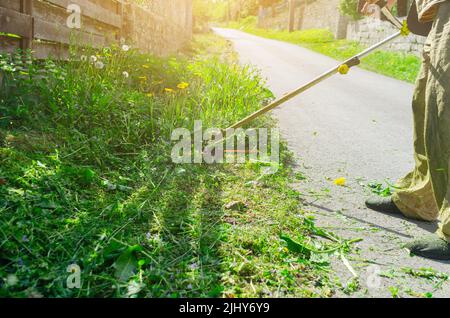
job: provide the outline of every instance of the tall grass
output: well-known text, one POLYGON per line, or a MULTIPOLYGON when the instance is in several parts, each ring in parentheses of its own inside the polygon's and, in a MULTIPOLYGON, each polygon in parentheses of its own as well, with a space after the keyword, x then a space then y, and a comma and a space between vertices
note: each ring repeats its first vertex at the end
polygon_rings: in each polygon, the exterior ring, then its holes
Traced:
POLYGON ((125 46, 106 48, 102 50, 73 50, 70 62, 36 61, 28 54, 0 54, 0 69, 2 76, 0 102, 0 295, 22 297, 125 296, 174 296, 178 295, 217 296, 220 292, 218 249, 197 249, 196 244, 213 246, 220 237, 221 190, 216 184, 222 168, 194 165, 176 167, 170 160, 170 132, 179 127, 192 128, 194 120, 202 120, 205 127, 223 127, 257 109, 273 95, 263 85, 259 75, 255 71, 222 61, 219 57, 194 54, 161 58, 131 50, 125 46), (82 289, 67 289, 66 282, 68 265, 76 263, 83 269, 82 289), (209 269, 190 283, 185 274, 198 256, 209 269), (214 212, 208 221, 201 215, 206 209, 214 212), (204 227, 210 234, 198 234, 204 227))
MULTIPOLYGON (((71 61, 62 63, 50 60, 38 61, 17 54, 0 56, 2 86, 0 92, 0 296, 27 297, 201 297, 328 296, 330 283, 323 271, 324 261, 319 263, 310 255, 292 255, 279 238, 280 232, 308 245, 312 240, 312 221, 299 210, 299 194, 290 188, 291 172, 285 165, 290 155, 282 148, 280 170, 274 175, 263 174, 259 163, 249 163, 243 166, 225 165, 174 165, 170 157, 170 132, 177 127, 192 128, 194 120, 203 120, 204 127, 224 127, 259 108, 271 95, 256 71, 235 65, 226 41, 206 37, 196 42, 193 53, 164 58, 139 53, 124 47, 113 47, 100 50, 74 51, 71 61), (81 288, 68 288, 68 265, 80 266, 81 288), (226 210, 224 206, 237 200, 246 211, 226 210), (317 280, 323 288, 323 292, 317 289, 317 280)), ((257 124, 268 127, 267 117, 257 124)), ((316 243, 328 249, 329 243, 316 243)))
POLYGON ((63 64, 48 60, 42 63, 29 58, 25 61, 18 55, 8 55, 0 57, 4 78, 0 98, 1 126, 8 129, 20 126, 56 128, 54 136, 62 146, 77 144, 81 148, 74 157, 89 164, 94 159, 101 162, 104 153, 130 153, 160 138, 167 139, 173 129, 180 127, 192 128, 194 120, 202 120, 205 126, 221 128, 258 108, 263 101, 271 97, 271 93, 259 84, 261 79, 255 71, 235 65, 229 65, 214 58, 190 60, 186 57, 163 59, 152 56, 140 54, 136 51, 124 51, 119 46, 98 51, 77 52, 72 61, 63 64))

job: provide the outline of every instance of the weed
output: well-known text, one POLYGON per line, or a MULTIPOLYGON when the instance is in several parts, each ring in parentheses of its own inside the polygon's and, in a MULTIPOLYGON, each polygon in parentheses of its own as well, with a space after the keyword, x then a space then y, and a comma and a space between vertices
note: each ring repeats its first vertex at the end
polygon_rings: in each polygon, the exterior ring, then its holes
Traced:
POLYGON ((390 185, 388 183, 385 187, 382 183, 372 182, 367 185, 367 186, 370 190, 373 193, 379 196, 384 197, 388 197, 392 195, 392 189, 390 185))

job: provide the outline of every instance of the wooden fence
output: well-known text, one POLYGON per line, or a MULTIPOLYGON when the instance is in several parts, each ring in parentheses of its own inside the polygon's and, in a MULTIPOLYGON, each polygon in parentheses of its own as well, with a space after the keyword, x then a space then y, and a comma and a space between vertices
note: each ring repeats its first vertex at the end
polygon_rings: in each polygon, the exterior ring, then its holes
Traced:
MULTIPOLYGON (((191 32, 188 28, 189 21, 183 21, 183 25, 177 21, 168 19, 146 9, 124 0, 0 0, 0 52, 5 51, 10 52, 19 48, 32 50, 37 58, 44 58, 50 56, 63 59, 68 57, 70 43, 83 46, 103 47, 118 41, 123 38, 133 45, 143 50, 158 54, 167 54, 180 48, 191 36, 191 32), (68 6, 72 4, 78 5, 81 10, 81 28, 70 28, 66 22, 72 12, 68 11, 68 6)), ((168 1, 176 1, 188 8, 192 5, 190 0, 164 0, 168 1)))

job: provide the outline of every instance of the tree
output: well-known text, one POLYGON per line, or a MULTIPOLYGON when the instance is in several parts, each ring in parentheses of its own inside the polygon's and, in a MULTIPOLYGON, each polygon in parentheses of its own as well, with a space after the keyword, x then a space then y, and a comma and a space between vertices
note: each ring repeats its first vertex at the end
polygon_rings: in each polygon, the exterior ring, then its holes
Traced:
POLYGON ((259 0, 259 4, 264 7, 270 7, 275 5, 281 2, 281 0, 259 0))
POLYGON ((357 0, 341 0, 340 3, 340 9, 341 13, 352 18, 352 19, 357 20, 361 18, 361 14, 359 11, 360 5, 359 5, 361 1, 357 0))

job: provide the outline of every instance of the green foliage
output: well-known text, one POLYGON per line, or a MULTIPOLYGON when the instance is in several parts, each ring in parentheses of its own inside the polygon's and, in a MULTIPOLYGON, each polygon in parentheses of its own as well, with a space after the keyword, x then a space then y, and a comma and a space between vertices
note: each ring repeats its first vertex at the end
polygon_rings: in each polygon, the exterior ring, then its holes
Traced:
POLYGON ((258 13, 259 6, 261 1, 255 0, 249 0, 241 2, 241 17, 245 18, 245 17, 257 15, 258 13))
MULTIPOLYGON (((292 32, 257 28, 256 23, 252 25, 236 22, 232 22, 227 26, 234 28, 263 37, 284 41, 300 45, 339 60, 345 60, 363 51, 365 47, 357 42, 345 40, 335 40, 333 34, 327 30, 304 30, 292 32)), ((419 72, 421 63, 420 58, 412 54, 378 50, 363 59, 360 67, 388 76, 413 83, 416 79, 419 72)))
POLYGON ((385 187, 382 183, 372 182, 367 185, 371 191, 373 193, 379 196, 383 197, 387 197, 391 196, 393 192, 390 185, 388 183, 385 187))
MULTIPOLYGON (((281 227, 286 235, 298 234, 302 212, 298 211, 299 195, 289 187, 290 173, 284 164, 288 159, 285 149, 277 175, 264 175, 260 163, 250 163, 244 166, 174 165, 170 157, 170 132, 177 127, 192 128, 194 119, 200 119, 208 126, 224 127, 255 110, 272 97, 257 72, 230 62, 229 56, 216 54, 228 46, 215 38, 204 37, 195 47, 196 55, 160 58, 114 47, 98 51, 74 51, 71 61, 63 63, 48 60, 43 62, 8 54, 0 56, 0 64, 3 80, 0 94, 0 296, 30 297, 230 297, 270 296, 274 292, 284 295, 320 296, 320 290, 307 285, 308 278, 294 276, 296 270, 326 282, 326 276, 315 267, 294 262, 283 251, 283 242, 278 238, 281 227), (80 265, 81 271, 81 289, 67 289, 67 267, 72 264, 80 265), (234 200, 244 200, 252 207, 249 213, 225 211, 222 206, 234 200), (257 179, 263 186, 248 186, 257 179)), ((265 117, 257 124, 268 127, 270 123, 265 117)))
POLYGON ((339 8, 342 14, 343 14, 350 17, 354 20, 358 20, 362 17, 361 13, 358 10, 358 6, 359 0, 340 0, 340 3, 339 8))
POLYGON ((136 245, 128 247, 124 253, 118 257, 116 261, 113 265, 115 269, 115 277, 120 281, 125 282, 127 281, 136 274, 136 271, 139 265, 138 260, 135 254, 143 250, 142 246, 136 245))

